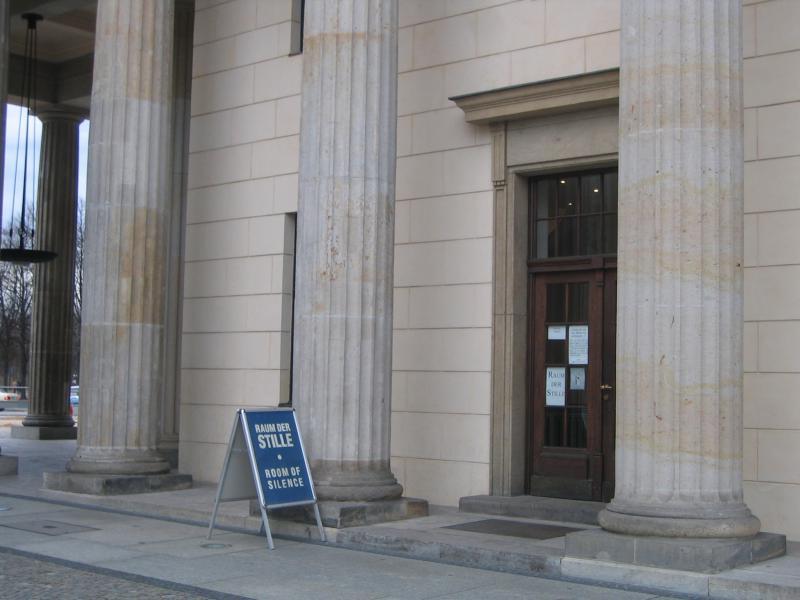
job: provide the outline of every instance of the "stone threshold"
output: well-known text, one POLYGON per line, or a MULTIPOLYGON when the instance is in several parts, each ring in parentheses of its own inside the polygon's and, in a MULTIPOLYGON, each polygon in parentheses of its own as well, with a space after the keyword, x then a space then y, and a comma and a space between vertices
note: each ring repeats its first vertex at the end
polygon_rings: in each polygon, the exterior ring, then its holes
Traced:
POLYGON ((598 525, 597 518, 598 513, 606 507, 605 503, 588 501, 525 495, 513 496, 478 495, 459 498, 459 508, 460 512, 487 514, 509 517, 518 517, 550 521, 558 521, 591 525, 598 525))
MULTIPOLYGON (((717 574, 706 574, 608 562, 592 559, 564 557, 564 538, 537 540, 453 530, 444 527, 455 523, 488 518, 487 514, 467 514, 451 512, 386 524, 339 529, 325 528, 330 543, 349 549, 530 576, 553 578, 614 588, 683 597, 729 600, 747 598, 770 600, 800 599, 800 544, 787 556, 717 574)), ((208 525, 214 488, 200 487, 191 490, 154 494, 101 497, 41 490, 34 494, 10 494, 18 497, 200 525, 208 525)), ((249 515, 249 502, 244 501, 223 504, 218 519, 219 529, 258 534, 261 518, 249 515)), ((270 518, 274 536, 316 542, 318 538, 316 527, 300 523, 270 518)), ((577 523, 547 522, 551 524, 587 527, 577 523)))

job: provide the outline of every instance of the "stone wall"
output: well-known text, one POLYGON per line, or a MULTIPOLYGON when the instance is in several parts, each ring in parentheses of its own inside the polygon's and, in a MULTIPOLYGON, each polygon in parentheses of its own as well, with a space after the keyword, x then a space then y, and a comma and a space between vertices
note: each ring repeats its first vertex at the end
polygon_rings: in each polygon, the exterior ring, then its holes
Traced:
POLYGON ((800 24, 800 2, 793 0, 746 1, 744 11, 745 198, 745 360, 744 364, 745 500, 762 522, 764 530, 786 533, 790 539, 800 539, 800 431, 800 193, 800 24))
POLYGON ((294 27, 291 0, 198 0, 195 24, 186 243, 181 388, 180 469, 203 481, 217 480, 236 407, 274 406, 288 400, 293 259, 300 111, 301 56, 289 56, 294 27))
MULTIPOLYGON (((619 66, 619 0, 399 0, 400 16, 392 444, 392 468, 410 496, 424 497, 435 504, 455 505, 461 496, 489 492, 492 239, 491 157, 488 126, 470 126, 448 97, 619 66)), ((181 428, 181 469, 206 482, 217 478, 234 406, 274 405, 288 398, 294 214, 296 203, 301 56, 289 56, 293 37, 292 0, 197 0, 186 259, 181 428)), ((793 0, 745 0, 745 480, 746 501, 768 529, 800 540, 800 520, 793 508, 800 504, 800 352, 800 193, 800 34, 800 2, 793 0)))
POLYGON ((447 97, 615 67, 619 65, 619 1, 611 0, 400 0, 397 198, 392 466, 408 495, 426 498, 433 504, 456 505, 460 496, 488 493, 490 450, 491 316, 493 203, 489 127, 466 124, 463 113, 447 97))

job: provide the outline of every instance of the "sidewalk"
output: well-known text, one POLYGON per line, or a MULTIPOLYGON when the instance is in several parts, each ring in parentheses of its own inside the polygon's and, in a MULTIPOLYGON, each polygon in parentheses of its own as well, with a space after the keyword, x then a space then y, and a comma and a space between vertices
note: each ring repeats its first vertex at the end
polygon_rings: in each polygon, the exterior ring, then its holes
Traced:
POLYGON ((227 598, 229 594, 250 598, 323 598, 327 599, 430 598, 477 599, 534 597, 544 599, 567 598, 637 600, 653 599, 653 595, 379 555, 317 544, 278 539, 274 551, 267 550, 263 536, 221 532, 208 541, 203 527, 80 508, 69 508, 48 503, 0 496, 0 503, 11 509, 0 514, 0 595, 5 598, 52 597, 55 589, 59 598, 121 598, 125 597, 172 598, 227 598), (33 559, 45 562, 53 572, 49 581, 41 576, 41 568, 27 565, 33 559), (76 569, 86 572, 87 582, 73 575, 68 588, 62 571, 76 569), (100 586, 103 578, 121 582, 100 586), (31 584, 31 578, 49 595, 31 584))
MULTIPOLYGON (((62 469, 76 442, 46 442, 8 439, 0 427, 0 445, 5 453, 21 455, 19 477, 0 477, 0 504, 21 503, 21 510, 34 510, 38 517, 75 525, 97 522, 101 531, 63 532, 56 541, 18 537, 44 534, 15 531, 0 526, 0 544, 47 555, 50 548, 59 559, 86 555, 85 563, 245 596, 272 598, 268 580, 297 571, 283 571, 283 557, 290 556, 303 576, 300 588, 281 588, 285 597, 302 597, 313 592, 336 598, 315 585, 328 585, 343 597, 452 597, 467 598, 470 589, 480 590, 475 598, 519 598, 541 588, 544 599, 552 591, 557 598, 650 598, 659 594, 704 598, 800 598, 800 545, 791 543, 789 556, 715 575, 666 570, 563 557, 564 536, 538 540, 520 531, 551 527, 587 528, 583 525, 499 517, 433 507, 432 516, 391 523, 329 531, 330 546, 299 542, 298 538, 317 540, 315 528, 273 520, 273 531, 294 535, 296 539, 278 538, 276 552, 267 552, 264 538, 256 536, 261 519, 249 516, 248 502, 223 503, 218 523, 229 530, 220 534, 227 548, 202 547, 216 488, 202 485, 189 490, 124 496, 97 497, 41 490, 41 471, 62 469), (440 589, 428 581, 452 577, 470 582, 471 588, 440 589), (137 554, 110 559, 104 546, 137 554), (327 575, 318 581, 311 566, 320 564, 327 575), (409 591, 398 584, 398 578, 409 581, 409 591), (93 550, 85 545, 89 540, 102 546, 93 550), (615 590, 596 588, 596 584, 622 588, 615 590), (505 533, 497 534, 497 525, 507 525, 505 533), (216 572, 214 556, 225 569, 216 572), (5 541, 17 535, 16 546, 5 541), (364 585, 348 586, 363 579, 364 585)), ((0 514, 0 525, 10 522, 16 509, 0 514)))

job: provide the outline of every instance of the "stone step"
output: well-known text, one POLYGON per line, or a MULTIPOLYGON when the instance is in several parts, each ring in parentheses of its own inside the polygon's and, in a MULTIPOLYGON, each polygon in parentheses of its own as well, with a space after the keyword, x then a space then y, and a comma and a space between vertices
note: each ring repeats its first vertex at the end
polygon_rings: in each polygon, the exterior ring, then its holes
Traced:
POLYGON ((501 496, 480 495, 460 498, 459 511, 466 512, 551 521, 597 525, 597 514, 605 507, 605 503, 587 501, 531 496, 501 496))
POLYGON ((465 535, 445 530, 418 530, 387 527, 371 526, 367 527, 342 529, 336 532, 336 544, 349 548, 415 559, 428 560, 468 567, 479 568, 525 575, 559 576, 562 552, 559 548, 541 546, 524 539, 475 534, 465 535))

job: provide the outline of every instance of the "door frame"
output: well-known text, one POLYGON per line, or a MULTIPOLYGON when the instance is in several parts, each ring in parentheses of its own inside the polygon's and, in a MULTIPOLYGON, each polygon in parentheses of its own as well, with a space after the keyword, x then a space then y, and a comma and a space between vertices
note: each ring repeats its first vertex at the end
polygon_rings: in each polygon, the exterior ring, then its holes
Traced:
MULTIPOLYGON (((490 494, 505 496, 527 494, 530 471, 528 397, 529 380, 528 367, 528 301, 529 195, 528 180, 532 177, 554 173, 613 167, 619 165, 617 152, 586 157, 513 165, 507 165, 506 150, 508 124, 504 122, 491 126, 492 141, 494 198, 493 300, 491 386, 490 494)), ((562 258, 552 269, 586 268, 590 258, 562 258)))

